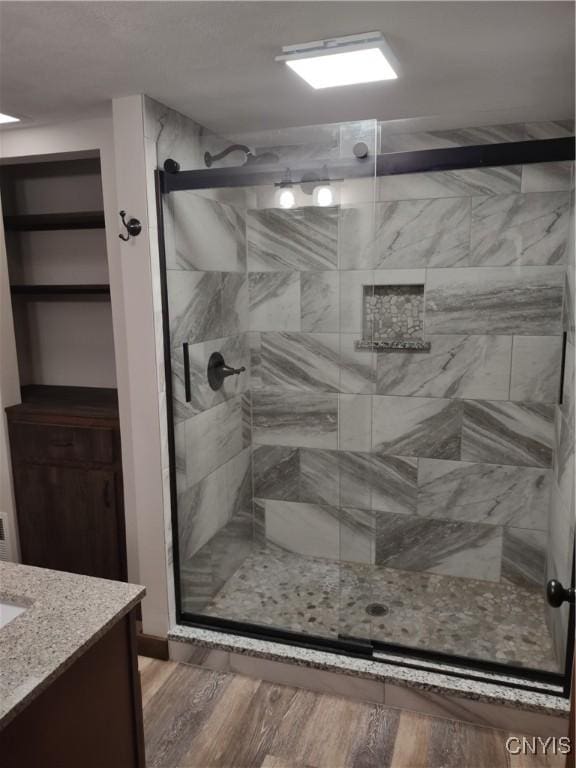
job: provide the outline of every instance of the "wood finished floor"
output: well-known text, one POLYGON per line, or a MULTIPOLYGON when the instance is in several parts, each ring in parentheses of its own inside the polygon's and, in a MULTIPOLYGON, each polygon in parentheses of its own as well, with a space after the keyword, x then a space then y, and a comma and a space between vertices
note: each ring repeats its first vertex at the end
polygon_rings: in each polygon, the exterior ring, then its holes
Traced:
POLYGON ((215 672, 191 666, 140 657, 139 664, 141 674, 147 761, 147 768, 509 768, 564 768, 564 757, 509 756, 505 750, 506 732, 450 720, 265 682, 233 674, 215 672))

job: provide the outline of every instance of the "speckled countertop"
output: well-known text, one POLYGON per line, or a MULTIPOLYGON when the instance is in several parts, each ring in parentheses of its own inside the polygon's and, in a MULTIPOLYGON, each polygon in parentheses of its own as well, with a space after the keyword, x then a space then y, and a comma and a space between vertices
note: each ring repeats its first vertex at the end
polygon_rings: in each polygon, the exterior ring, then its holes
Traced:
MULTIPOLYGON (((388 663, 384 660, 373 660, 295 646, 181 625, 176 625, 168 634, 168 639, 216 649, 320 669, 426 691, 488 703, 498 704, 528 711, 567 718, 570 706, 569 700, 558 696, 553 685, 540 684, 540 688, 548 692, 544 693, 513 688, 497 683, 510 682, 512 678, 494 675, 489 676, 494 682, 465 678, 388 663)), ((446 665, 446 672, 455 668, 446 665)))
POLYGON ((0 629, 0 729, 4 727, 9 721, 104 634, 113 625, 141 600, 145 593, 144 587, 130 584, 10 563, 0 562, 0 602, 15 604, 25 608, 24 612, 0 629))

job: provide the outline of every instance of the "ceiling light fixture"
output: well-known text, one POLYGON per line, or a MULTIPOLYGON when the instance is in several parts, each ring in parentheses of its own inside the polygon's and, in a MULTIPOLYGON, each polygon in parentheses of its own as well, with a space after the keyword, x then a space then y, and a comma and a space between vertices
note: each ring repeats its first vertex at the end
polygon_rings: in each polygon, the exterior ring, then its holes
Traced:
POLYGON ((20 121, 20 118, 1 113, 0 114, 0 124, 5 124, 9 123, 18 122, 20 121))
POLYGON ((397 79, 397 62, 383 35, 378 31, 341 37, 282 47, 282 54, 276 57, 276 61, 283 62, 307 82, 316 89, 397 79))

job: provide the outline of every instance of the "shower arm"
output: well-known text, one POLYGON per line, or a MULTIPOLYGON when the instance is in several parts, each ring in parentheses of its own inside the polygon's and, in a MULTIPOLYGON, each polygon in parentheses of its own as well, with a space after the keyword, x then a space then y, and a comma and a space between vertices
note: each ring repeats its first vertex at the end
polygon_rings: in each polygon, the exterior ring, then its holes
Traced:
POLYGON ((234 151, 242 151, 249 157, 252 153, 251 149, 248 146, 240 144, 233 144, 216 154, 211 154, 210 152, 206 151, 204 155, 204 159, 206 167, 211 167, 212 164, 224 158, 234 151))

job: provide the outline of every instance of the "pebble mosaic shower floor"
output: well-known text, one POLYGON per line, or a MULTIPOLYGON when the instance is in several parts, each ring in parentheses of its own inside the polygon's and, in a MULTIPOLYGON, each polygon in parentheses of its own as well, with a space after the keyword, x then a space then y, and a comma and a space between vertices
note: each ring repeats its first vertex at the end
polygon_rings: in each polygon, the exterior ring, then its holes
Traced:
POLYGON ((255 549, 203 610, 202 614, 323 636, 344 635, 387 642, 557 672, 551 640, 545 621, 542 591, 479 581, 304 557, 270 546, 255 549), (373 604, 384 607, 385 615, 371 616, 366 610, 373 604))

